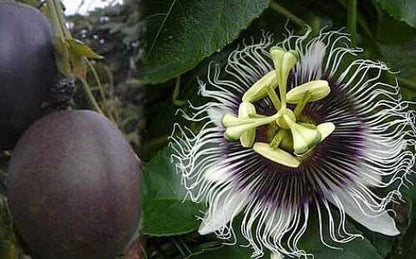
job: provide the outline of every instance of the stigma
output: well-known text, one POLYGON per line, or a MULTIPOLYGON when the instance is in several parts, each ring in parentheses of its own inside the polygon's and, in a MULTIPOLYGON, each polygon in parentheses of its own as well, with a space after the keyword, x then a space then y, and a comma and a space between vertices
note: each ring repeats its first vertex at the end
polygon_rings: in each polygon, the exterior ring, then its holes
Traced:
POLYGON ((225 129, 224 137, 230 141, 239 141, 244 148, 252 148, 255 152, 268 159, 276 163, 289 167, 295 168, 300 166, 303 157, 317 146, 335 130, 335 125, 330 122, 325 122, 317 125, 307 118, 303 113, 304 108, 308 103, 318 101, 328 96, 330 92, 330 88, 326 80, 314 80, 295 87, 287 92, 287 83, 290 72, 294 69, 298 61, 298 55, 294 50, 286 51, 278 47, 271 47, 270 54, 275 69, 266 74, 256 82, 247 90, 243 96, 238 110, 238 114, 225 114, 222 119, 222 124, 225 129), (268 97, 275 110, 273 115, 268 116, 257 113, 254 103, 268 97), (273 130, 267 142, 256 142, 256 132, 258 128, 269 124, 273 130), (288 104, 294 109, 289 108, 288 104))

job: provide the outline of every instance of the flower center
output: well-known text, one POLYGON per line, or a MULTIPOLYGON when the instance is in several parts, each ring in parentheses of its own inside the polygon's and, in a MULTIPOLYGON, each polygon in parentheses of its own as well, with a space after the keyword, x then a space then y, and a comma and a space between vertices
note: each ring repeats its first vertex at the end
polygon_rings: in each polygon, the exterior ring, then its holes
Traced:
POLYGON ((225 134, 225 138, 231 141, 240 141, 242 146, 246 148, 253 148, 254 151, 270 160, 288 167, 298 167, 303 156, 310 151, 332 133, 335 129, 335 125, 330 122, 315 125, 302 116, 302 112, 308 102, 312 102, 320 100, 324 98, 331 92, 327 81, 323 80, 314 80, 295 87, 287 93, 287 80, 290 72, 295 66, 298 61, 298 54, 294 51, 286 51, 278 47, 274 47, 269 51, 274 64, 275 70, 269 72, 249 88, 245 93, 240 104, 238 114, 226 114, 221 121, 223 125, 226 129, 225 134), (277 112, 273 115, 269 116, 258 114, 253 103, 267 97, 268 96, 277 112), (268 125, 270 129, 274 129, 271 137, 269 143, 259 142, 255 142, 257 127, 268 125), (297 105, 293 111, 287 107, 287 103, 297 105), (278 86, 279 96, 275 91, 278 86))

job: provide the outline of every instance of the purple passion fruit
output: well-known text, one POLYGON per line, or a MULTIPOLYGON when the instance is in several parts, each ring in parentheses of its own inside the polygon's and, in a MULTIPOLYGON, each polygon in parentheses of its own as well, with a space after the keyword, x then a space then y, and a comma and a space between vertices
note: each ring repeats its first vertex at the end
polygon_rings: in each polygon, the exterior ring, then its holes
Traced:
POLYGON ((138 160, 129 144, 120 130, 104 117, 95 111, 63 111, 52 113, 35 122, 23 135, 17 144, 12 156, 9 168, 10 177, 8 185, 9 206, 18 232, 36 258, 49 259, 83 258, 114 259, 124 248, 138 227, 140 212, 139 182, 141 168, 138 160))
POLYGON ((5 150, 13 148, 18 139, 29 126, 41 116, 41 107, 42 103, 47 97, 49 93, 49 89, 53 86, 59 74, 55 63, 52 30, 49 21, 39 11, 34 8, 12 2, 4 1, 0 1, 0 150, 5 150))

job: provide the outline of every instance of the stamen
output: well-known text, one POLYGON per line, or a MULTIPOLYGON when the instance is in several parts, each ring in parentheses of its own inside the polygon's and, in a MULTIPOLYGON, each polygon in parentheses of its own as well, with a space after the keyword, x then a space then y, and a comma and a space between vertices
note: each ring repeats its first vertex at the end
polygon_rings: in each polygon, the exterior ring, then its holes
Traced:
POLYGON ((252 118, 242 119, 238 118, 233 115, 229 114, 226 114, 223 119, 222 122, 223 126, 226 127, 225 137, 230 140, 238 140, 242 135, 245 131, 264 125, 268 124, 276 120, 278 116, 277 115, 277 114, 272 116, 261 118, 252 118))
POLYGON ((309 102, 312 102, 320 100, 327 96, 330 92, 330 89, 327 81, 325 80, 314 80, 316 81, 311 81, 296 87, 290 90, 287 94, 287 102, 290 103, 294 104, 299 103, 303 100, 305 94, 310 94, 309 102))
POLYGON ((311 98, 311 93, 310 95, 309 91, 306 91, 303 97, 300 102, 299 101, 294 111, 295 116, 298 117, 302 112, 307 103, 311 98))
MULTIPOLYGON (((252 104, 248 102, 242 102, 239 107, 239 118, 243 119, 247 119, 251 116, 256 114, 256 110, 253 104, 252 104)), ((240 142, 242 146, 247 148, 252 146, 255 140, 256 129, 252 128, 243 133, 240 138, 240 142)))
POLYGON ((268 87, 267 89, 267 93, 273 104, 276 110, 279 111, 281 108, 281 103, 274 89, 275 88, 268 87))
POLYGON ((283 114, 283 117, 290 128, 293 138, 294 151, 295 155, 301 156, 301 155, 305 154, 321 141, 321 136, 320 132, 316 129, 311 129, 303 126, 291 120, 289 116, 283 114))
POLYGON ((289 117, 291 121, 296 122, 296 117, 294 113, 289 109, 285 109, 284 111, 283 109, 279 111, 278 114, 279 115, 277 120, 276 121, 279 127, 280 127, 284 129, 288 129, 290 128, 285 119, 284 120, 284 115, 288 116, 289 117))
MULTIPOLYGON (((268 95, 268 91, 269 89, 273 89, 274 90, 277 86, 278 82, 277 81, 276 71, 270 71, 264 76, 250 87, 245 93, 242 98, 243 103, 244 102, 251 102, 251 103, 259 100, 262 99, 268 95)), ((278 103, 280 103, 280 100, 278 100, 278 103)))

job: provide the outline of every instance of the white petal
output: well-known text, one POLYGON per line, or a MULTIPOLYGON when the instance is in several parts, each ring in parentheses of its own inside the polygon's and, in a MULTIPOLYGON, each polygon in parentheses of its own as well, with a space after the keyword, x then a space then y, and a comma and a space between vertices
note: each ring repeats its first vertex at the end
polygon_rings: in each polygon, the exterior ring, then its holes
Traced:
POLYGON ((203 220, 198 231, 201 235, 205 235, 213 232, 226 226, 226 224, 234 218, 245 206, 248 202, 248 197, 246 194, 233 190, 222 195, 218 195, 215 201, 211 204, 209 209, 206 214, 206 216, 203 220))
MULTIPOLYGON (((347 215, 348 215, 356 221, 370 230, 376 232, 389 236, 395 236, 400 234, 396 226, 393 218, 386 212, 380 215, 375 215, 369 216, 371 213, 371 211, 367 211, 369 215, 364 214, 358 205, 354 198, 345 193, 345 190, 337 189, 335 195, 341 203, 347 215)), ((328 194, 328 199, 336 206, 337 206, 336 202, 328 194)), ((364 209, 366 208, 364 204, 360 200, 360 206, 364 209)))
POLYGON ((228 113, 233 113, 230 111, 222 107, 214 106, 212 106, 207 109, 208 116, 209 116, 211 121, 214 122, 215 125, 219 127, 223 127, 222 123, 222 119, 224 115, 228 113))
POLYGON ((361 165, 358 172, 359 172, 360 181, 365 184, 365 185, 370 187, 379 186, 382 182, 382 175, 379 174, 370 168, 368 168, 372 166, 373 165, 369 165, 365 164, 366 165, 361 165))
POLYGON ((280 254, 278 254, 272 253, 270 258, 273 259, 283 259, 284 257, 280 254))

